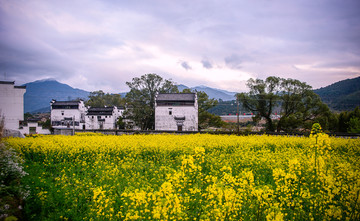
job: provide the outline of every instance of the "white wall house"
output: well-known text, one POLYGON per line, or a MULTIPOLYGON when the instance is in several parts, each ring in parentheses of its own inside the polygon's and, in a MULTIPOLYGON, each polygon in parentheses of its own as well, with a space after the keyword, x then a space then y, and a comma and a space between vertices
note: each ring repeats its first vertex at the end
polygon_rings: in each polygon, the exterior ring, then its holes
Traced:
POLYGON ((40 119, 28 119, 28 120, 25 124, 25 125, 20 128, 20 132, 25 135, 26 134, 51 134, 50 130, 48 129, 42 129, 44 128, 40 125, 38 123, 40 119))
POLYGON ((118 119, 119 116, 122 116, 122 111, 124 110, 119 109, 116 107, 90 107, 87 112, 85 119, 85 129, 116 129, 116 123, 118 119))
POLYGON ((5 129, 18 130, 19 128, 19 122, 24 120, 24 94, 26 91, 26 86, 15 86, 13 81, 0 81, 0 116, 4 116, 5 120, 4 121, 4 125, 5 129))
POLYGON ((59 101, 53 100, 50 102, 51 108, 51 123, 52 127, 56 129, 73 128, 73 124, 75 125, 75 129, 84 129, 85 127, 85 118, 87 110, 82 100, 76 101, 59 101), (74 121, 73 123, 73 119, 75 119, 74 121))
POLYGON ((155 103, 155 130, 182 131, 198 131, 198 106, 197 97, 196 93, 161 93, 156 96, 155 103))

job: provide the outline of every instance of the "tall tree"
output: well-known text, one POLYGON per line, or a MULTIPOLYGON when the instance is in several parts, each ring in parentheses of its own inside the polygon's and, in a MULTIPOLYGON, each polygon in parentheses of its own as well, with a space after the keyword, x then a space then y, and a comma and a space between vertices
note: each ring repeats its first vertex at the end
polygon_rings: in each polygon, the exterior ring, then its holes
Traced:
POLYGON ((98 91, 90 92, 89 99, 85 104, 88 106, 96 107, 113 106, 123 106, 125 103, 124 99, 122 98, 120 94, 113 94, 105 93, 101 90, 98 91))
POLYGON ((327 128, 329 123, 328 120, 331 114, 330 110, 327 105, 322 102, 319 96, 312 91, 312 87, 304 82, 300 82, 299 80, 291 79, 280 79, 281 83, 280 88, 279 97, 281 108, 280 115, 282 116, 277 124, 277 131, 282 131, 280 130, 289 131, 297 130, 300 128, 311 128, 311 126, 315 121, 322 124, 324 129, 327 128))
POLYGON ((258 79, 250 79, 247 84, 250 89, 250 93, 241 93, 237 95, 238 99, 243 103, 244 107, 257 113, 257 118, 264 118, 266 121, 266 127, 267 131, 279 131, 291 131, 309 127, 311 128, 312 123, 315 122, 321 121, 322 125, 328 123, 328 119, 331 114, 330 110, 312 90, 310 86, 303 82, 293 79, 285 79, 277 77, 268 77, 265 81, 258 79), (272 115, 275 109, 279 111, 280 118, 277 123, 277 125, 273 122, 272 115))
POLYGON ((131 119, 142 129, 154 129, 155 123, 155 111, 154 107, 155 103, 155 97, 157 93, 178 93, 178 89, 176 85, 170 80, 165 80, 160 76, 156 74, 145 74, 139 78, 137 77, 133 78, 131 82, 126 82, 130 89, 130 92, 126 94, 126 101, 128 102, 129 108, 126 112, 124 117, 131 119))
POLYGON ((278 94, 280 86, 280 78, 276 77, 268 77, 265 81, 260 79, 255 79, 257 80, 252 79, 252 78, 248 80, 247 85, 250 89, 250 93, 240 93, 236 95, 238 100, 242 102, 243 106, 244 107, 249 110, 256 113, 258 119, 262 117, 266 119, 266 129, 269 131, 274 131, 275 127, 271 115, 278 101, 279 94, 278 94))

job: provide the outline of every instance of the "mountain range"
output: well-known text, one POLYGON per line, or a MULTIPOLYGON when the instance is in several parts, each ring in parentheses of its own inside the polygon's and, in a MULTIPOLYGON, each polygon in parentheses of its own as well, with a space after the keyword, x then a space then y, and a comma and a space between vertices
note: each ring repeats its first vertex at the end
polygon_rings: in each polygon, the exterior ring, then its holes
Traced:
MULTIPOLYGON (((50 103, 52 99, 66 101, 80 98, 86 101, 90 93, 90 92, 72 87, 66 84, 61 83, 53 79, 45 79, 24 84, 26 87, 26 92, 24 96, 24 112, 27 113, 50 112, 50 103)), ((326 87, 314 90, 331 109, 340 111, 345 110, 351 110, 360 104, 360 77, 340 81, 326 87)), ((211 98, 219 100, 228 101, 235 100, 235 96, 236 92, 231 92, 205 86, 188 87, 185 85, 181 84, 177 85, 179 90, 188 89, 199 91, 203 91, 211 98)), ((126 92, 124 93, 119 93, 123 96, 127 95, 126 92)))

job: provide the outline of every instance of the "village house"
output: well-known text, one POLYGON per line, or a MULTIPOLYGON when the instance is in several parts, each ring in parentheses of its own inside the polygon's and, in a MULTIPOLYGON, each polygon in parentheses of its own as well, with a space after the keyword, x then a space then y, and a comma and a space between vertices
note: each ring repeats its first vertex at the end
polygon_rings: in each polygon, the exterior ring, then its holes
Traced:
POLYGON ((30 119, 29 119, 25 122, 21 123, 23 124, 19 129, 21 133, 25 135, 28 134, 51 134, 50 130, 48 129, 44 129, 40 124, 39 126, 39 122, 41 122, 41 119, 37 118, 32 118, 30 119))
POLYGON ((117 122, 120 116, 121 118, 124 110, 123 107, 118 107, 114 106, 116 107, 90 107, 88 108, 85 120, 85 129, 117 129, 117 122))
POLYGON ((155 130, 166 131, 198 131, 198 110, 197 93, 160 93, 156 96, 155 103, 155 130))
POLYGON ((0 117, 4 117, 4 128, 10 130, 19 130, 20 125, 19 123, 24 120, 24 95, 26 91, 26 86, 15 86, 15 81, 0 81, 0 117))
POLYGON ((85 129, 85 118, 87 110, 87 109, 84 104, 84 100, 72 101, 59 101, 53 100, 50 102, 51 108, 51 124, 53 128, 58 129, 72 128, 79 129, 85 129))

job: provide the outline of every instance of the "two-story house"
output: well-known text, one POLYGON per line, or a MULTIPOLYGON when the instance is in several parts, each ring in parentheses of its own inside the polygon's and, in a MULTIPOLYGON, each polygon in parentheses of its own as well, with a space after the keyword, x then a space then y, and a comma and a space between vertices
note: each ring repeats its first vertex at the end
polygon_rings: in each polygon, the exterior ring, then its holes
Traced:
POLYGON ((60 101, 52 100, 50 104, 51 106, 51 124, 53 128, 58 129, 71 128, 75 127, 75 129, 85 129, 85 118, 87 110, 87 109, 84 104, 84 100, 72 101, 60 101))
POLYGON ((116 107, 90 107, 87 112, 85 120, 85 128, 88 129, 116 129, 116 124, 119 117, 122 116, 123 109, 119 108, 115 106, 116 107))
POLYGON ((156 96, 155 103, 155 130, 170 131, 198 131, 198 110, 197 93, 160 93, 156 96))

